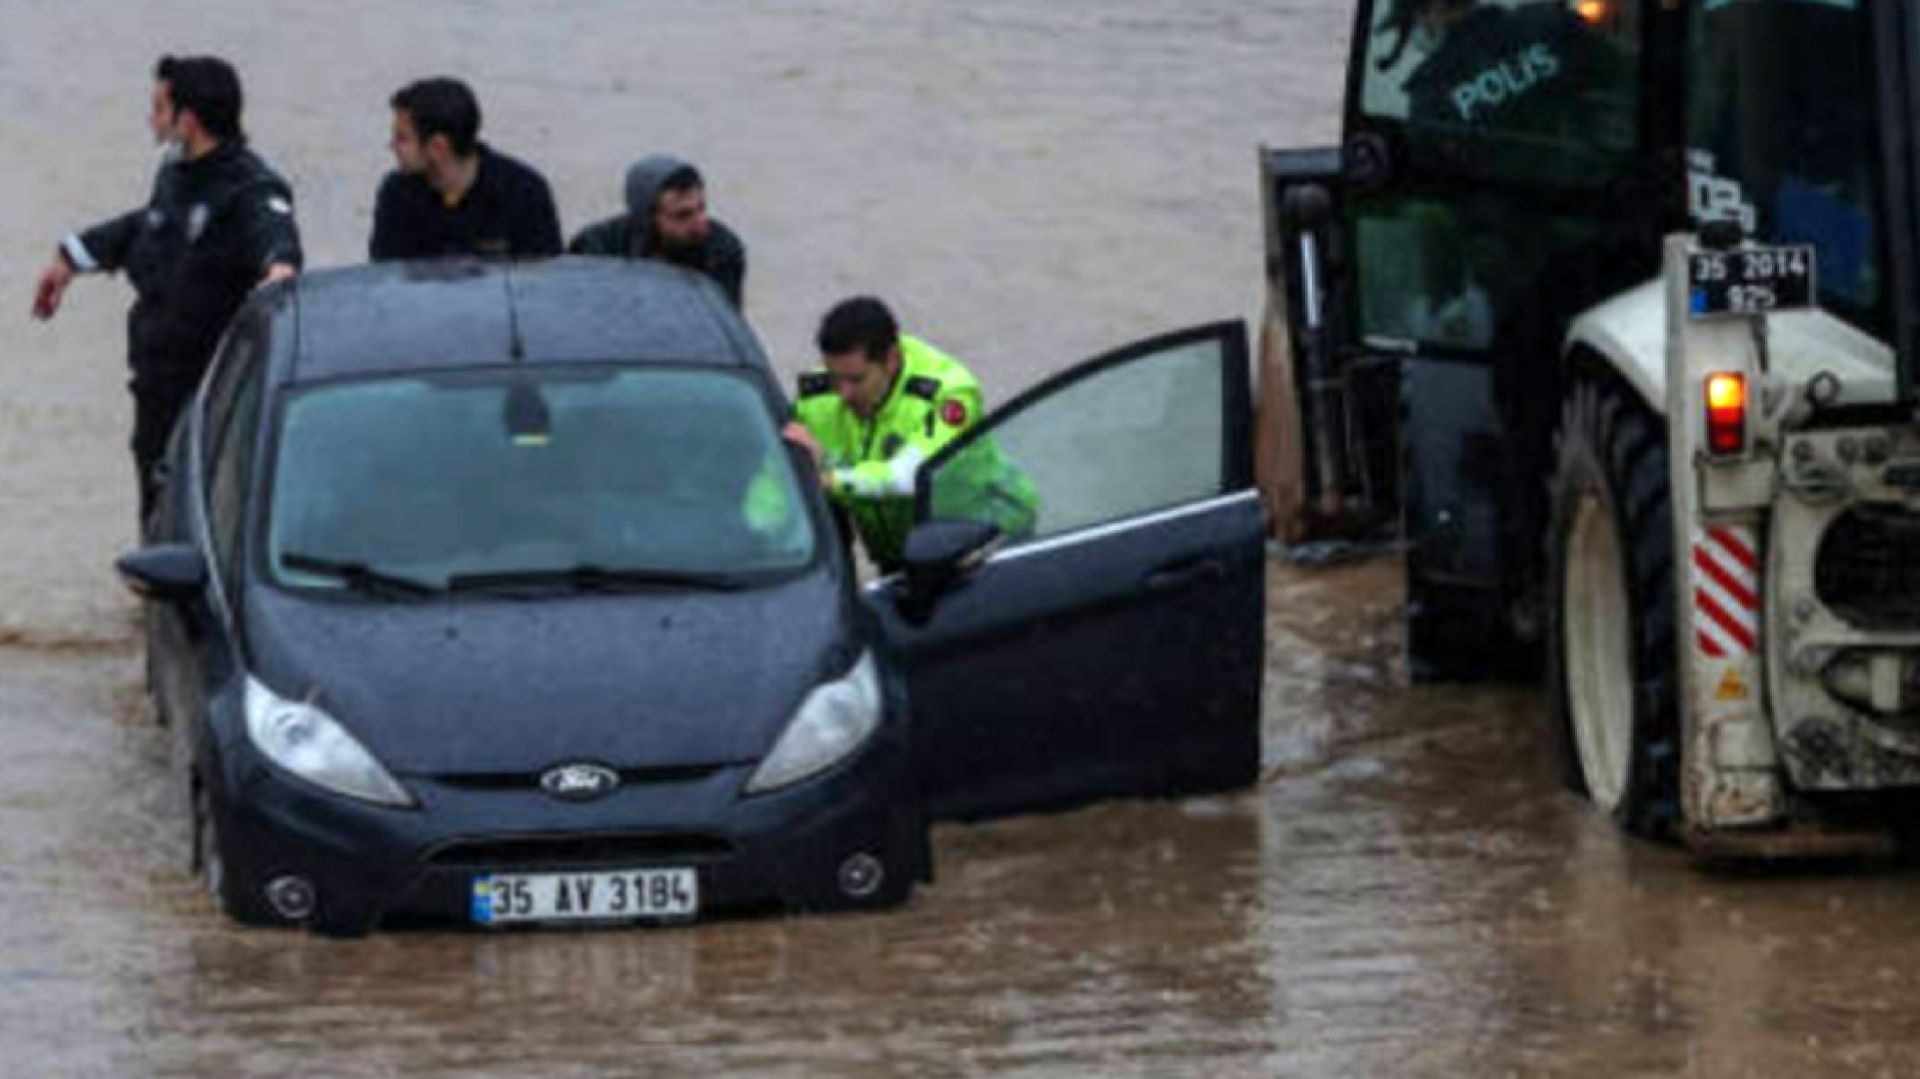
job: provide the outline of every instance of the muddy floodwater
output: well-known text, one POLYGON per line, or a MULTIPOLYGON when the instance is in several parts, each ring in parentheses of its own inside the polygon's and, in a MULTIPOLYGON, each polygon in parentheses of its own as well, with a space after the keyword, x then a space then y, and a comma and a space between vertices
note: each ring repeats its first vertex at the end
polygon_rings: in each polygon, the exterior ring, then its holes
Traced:
POLYGON ((405 932, 346 942, 227 926, 190 877, 168 746, 142 699, 136 610, 109 569, 133 538, 122 342, 123 284, 84 280, 50 326, 26 320, 33 279, 63 232, 138 203, 154 163, 143 122, 148 72, 160 51, 221 51, 241 67, 255 145, 293 180, 313 264, 357 259, 385 155, 386 96, 407 78, 449 71, 479 89, 489 140, 547 170, 568 229, 615 208, 621 169, 639 153, 671 149, 706 168, 714 210, 751 245, 747 311, 786 373, 807 364, 813 319, 844 293, 880 290, 914 329, 973 363, 995 400, 1099 350, 1178 325, 1257 314, 1262 286, 1254 146, 1321 143, 1335 135, 1347 5, 1243 0, 871 0, 257 4, 3 0, 0 30, 0 595, 0 1075, 694 1075, 1907 1076, 1920 1070, 1920 874, 1893 864, 1704 872, 1675 850, 1624 839, 1556 787, 1538 739, 1542 703, 1528 687, 1411 687, 1398 652, 1399 566, 1391 557, 1312 570, 1272 561, 1263 782, 1244 793, 937 829, 938 880, 902 909, 875 915, 737 920, 674 929, 512 934, 405 932))

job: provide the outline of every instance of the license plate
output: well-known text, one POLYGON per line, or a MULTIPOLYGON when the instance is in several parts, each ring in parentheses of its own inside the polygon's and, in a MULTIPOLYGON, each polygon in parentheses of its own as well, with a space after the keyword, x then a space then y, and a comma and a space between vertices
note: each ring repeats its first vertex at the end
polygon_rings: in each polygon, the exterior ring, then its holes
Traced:
POLYGON ((1690 312, 1696 319, 1730 315, 1764 314, 1770 311, 1807 307, 1814 303, 1816 254, 1812 246, 1763 247, 1696 253, 1689 256, 1690 312))
POLYGON ((471 896, 472 918, 477 925, 496 925, 537 922, 570 922, 692 918, 699 910, 698 878, 691 867, 611 871, 526 874, 481 874, 474 879, 471 896))

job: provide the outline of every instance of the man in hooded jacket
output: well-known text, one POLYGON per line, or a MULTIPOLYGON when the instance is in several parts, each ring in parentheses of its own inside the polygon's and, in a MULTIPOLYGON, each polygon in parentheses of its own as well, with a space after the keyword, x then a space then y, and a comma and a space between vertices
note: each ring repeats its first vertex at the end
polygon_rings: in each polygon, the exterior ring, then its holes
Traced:
POLYGON ((652 155, 630 166, 625 179, 626 213, 590 225, 575 236, 567 247, 570 254, 658 259, 706 274, 721 288, 736 308, 742 307, 746 260, 746 247, 734 232, 718 220, 708 216, 703 177, 691 163, 669 155, 652 155))

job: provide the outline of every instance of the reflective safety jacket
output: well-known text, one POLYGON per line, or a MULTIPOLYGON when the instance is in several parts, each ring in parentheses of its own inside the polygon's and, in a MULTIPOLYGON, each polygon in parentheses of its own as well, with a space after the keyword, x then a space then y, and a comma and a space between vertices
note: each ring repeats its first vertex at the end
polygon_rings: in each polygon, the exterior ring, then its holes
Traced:
MULTIPOLYGON (((900 334, 902 367, 884 402, 870 420, 861 418, 839 398, 825 370, 801 375, 797 415, 822 446, 825 485, 830 498, 847 511, 871 559, 884 572, 898 567, 913 519, 914 480, 921 465, 976 422, 984 408, 978 381, 961 363, 918 338, 900 334)), ((1030 481, 987 440, 979 442, 979 452, 967 451, 943 477, 942 484, 952 483, 955 493, 937 500, 958 515, 995 524, 1013 537, 1032 532, 1037 502, 1030 481)))

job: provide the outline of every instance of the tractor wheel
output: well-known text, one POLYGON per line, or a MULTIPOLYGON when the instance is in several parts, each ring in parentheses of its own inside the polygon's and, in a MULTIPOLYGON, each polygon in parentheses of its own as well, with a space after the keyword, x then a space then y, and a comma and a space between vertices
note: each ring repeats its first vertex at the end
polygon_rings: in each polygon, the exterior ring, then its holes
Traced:
POLYGON ((1663 424, 1623 388, 1590 380, 1575 381, 1566 400, 1557 441, 1548 538, 1549 687, 1553 702, 1551 729, 1568 783, 1630 833, 1653 838, 1669 835, 1677 817, 1678 731, 1672 527, 1666 440, 1663 424))

